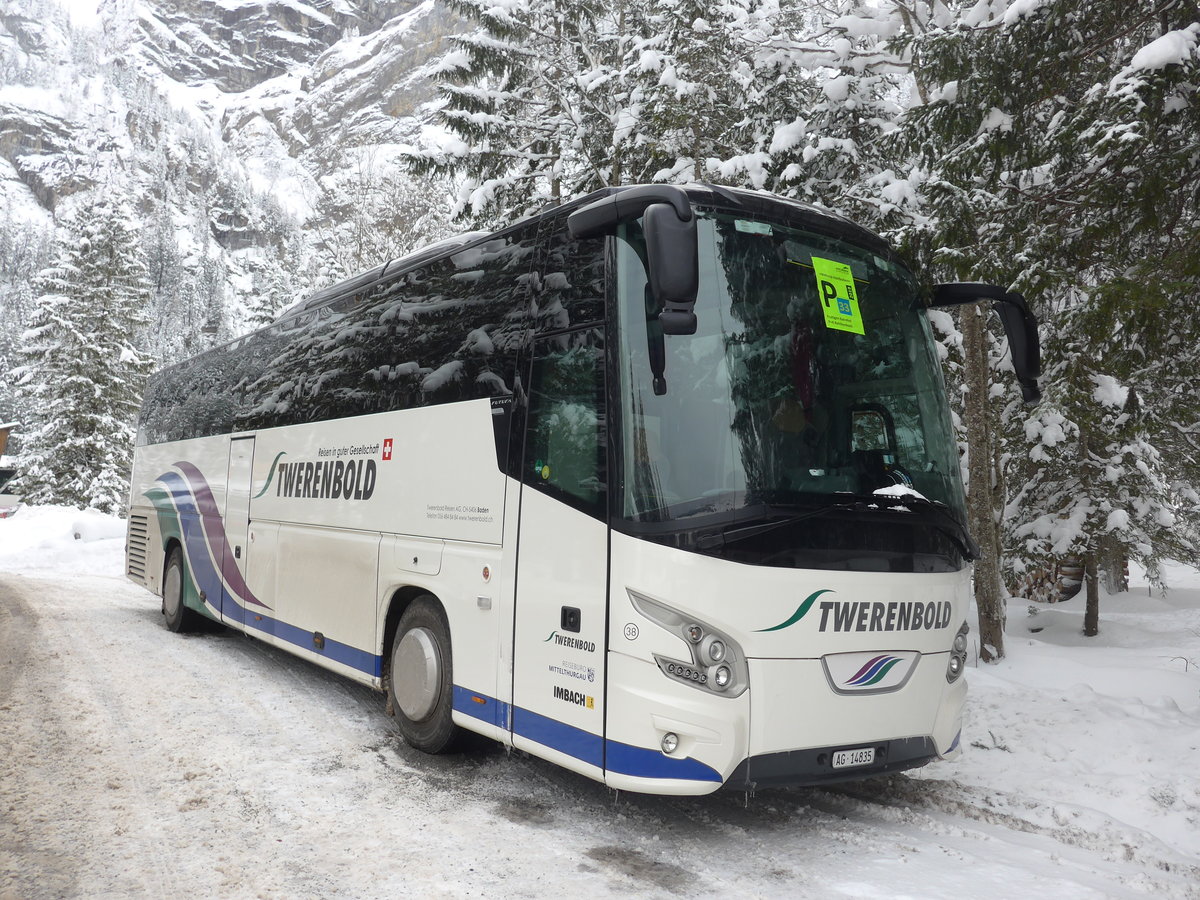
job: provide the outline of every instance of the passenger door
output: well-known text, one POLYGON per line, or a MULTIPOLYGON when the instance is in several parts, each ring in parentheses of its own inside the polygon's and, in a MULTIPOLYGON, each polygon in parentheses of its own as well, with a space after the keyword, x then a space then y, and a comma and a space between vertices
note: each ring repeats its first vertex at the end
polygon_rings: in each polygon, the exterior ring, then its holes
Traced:
POLYGON ((545 337, 535 341, 529 393, 528 423, 522 465, 514 632, 512 732, 514 745, 594 777, 601 777, 604 764, 604 702, 608 551, 604 328, 598 326, 545 337))
POLYGON ((227 475, 227 488, 223 516, 224 538, 223 559, 221 565, 221 613, 223 622, 245 627, 245 607, 249 597, 246 579, 248 568, 248 529, 253 460, 255 441, 254 437, 231 439, 227 475))

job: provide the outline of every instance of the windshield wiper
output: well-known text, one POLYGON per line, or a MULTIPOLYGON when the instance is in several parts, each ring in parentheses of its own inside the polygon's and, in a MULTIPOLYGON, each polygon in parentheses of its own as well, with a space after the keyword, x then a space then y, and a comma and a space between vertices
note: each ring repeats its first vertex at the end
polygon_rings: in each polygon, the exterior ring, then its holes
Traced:
MULTIPOLYGON (((943 505, 916 495, 897 496, 889 495, 857 495, 847 501, 832 503, 798 513, 781 515, 751 524, 707 532, 697 536, 694 545, 697 550, 710 551, 741 540, 760 535, 816 517, 839 511, 868 512, 878 508, 904 511, 902 507, 915 514, 933 513, 945 520, 952 528, 926 520, 926 524, 948 538, 968 562, 980 559, 981 551, 964 524, 943 505)), ((781 512, 780 507, 766 507, 765 514, 781 512)))
POLYGON ((970 533, 968 527, 945 505, 916 494, 901 495, 889 494, 875 494, 860 501, 866 506, 873 505, 891 509, 905 508, 913 512, 927 512, 934 513, 952 526, 950 529, 932 522, 926 523, 950 539, 968 561, 981 559, 981 549, 970 533))
MULTIPOLYGON (((858 500, 851 502, 841 502, 828 504, 799 513, 787 514, 752 524, 703 533, 696 537, 695 546, 697 550, 706 551, 722 547, 729 543, 764 534, 777 529, 836 511, 856 509, 860 504, 858 500)), ((765 512, 770 513, 779 511, 777 507, 767 507, 765 512)))

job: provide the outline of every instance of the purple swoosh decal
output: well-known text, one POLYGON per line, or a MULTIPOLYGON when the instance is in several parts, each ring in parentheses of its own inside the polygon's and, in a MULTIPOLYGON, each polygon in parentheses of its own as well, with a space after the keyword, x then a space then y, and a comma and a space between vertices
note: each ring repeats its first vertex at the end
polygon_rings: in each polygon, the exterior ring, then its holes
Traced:
POLYGON ((245 602, 268 609, 266 605, 257 599, 249 589, 228 548, 228 542, 223 526, 223 522, 207 481, 197 467, 185 460, 174 464, 184 475, 197 503, 206 536, 215 558, 220 558, 220 573, 235 595, 245 602))

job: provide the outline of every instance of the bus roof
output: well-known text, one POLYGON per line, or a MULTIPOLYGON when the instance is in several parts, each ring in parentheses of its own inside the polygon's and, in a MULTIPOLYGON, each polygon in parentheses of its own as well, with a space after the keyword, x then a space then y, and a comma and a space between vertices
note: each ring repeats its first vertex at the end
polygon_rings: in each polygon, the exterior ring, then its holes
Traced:
MULTIPOLYGON (((480 243, 509 231, 552 216, 560 216, 586 204, 639 186, 628 185, 603 188, 565 203, 551 206, 496 231, 472 231, 441 240, 313 293, 284 309, 276 318, 278 322, 315 308, 329 304, 367 288, 384 278, 455 253, 472 244, 480 243)), ((865 246, 882 255, 892 256, 891 247, 879 236, 840 214, 800 201, 761 191, 702 184, 681 185, 692 201, 708 207, 722 207, 729 212, 743 211, 752 214, 778 214, 782 206, 788 215, 820 230, 865 246)))

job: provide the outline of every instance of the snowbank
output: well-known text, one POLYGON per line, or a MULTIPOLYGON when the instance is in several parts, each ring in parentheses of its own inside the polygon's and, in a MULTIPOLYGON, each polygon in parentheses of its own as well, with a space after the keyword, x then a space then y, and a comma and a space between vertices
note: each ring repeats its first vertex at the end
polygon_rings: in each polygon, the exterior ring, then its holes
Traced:
POLYGON ((123 572, 126 526, 124 520, 95 511, 58 506, 23 506, 12 518, 0 519, 0 571, 33 572, 56 570, 72 574, 121 576, 123 572))
MULTIPOLYGON (((1144 573, 1132 566, 1129 592, 1100 597, 1100 635, 1083 637, 1084 594, 1060 604, 1033 604, 1017 598, 1009 602, 1005 659, 994 665, 978 665, 968 673, 970 688, 964 731, 965 754, 952 767, 954 779, 986 794, 999 812, 1030 816, 1029 804, 1047 801, 1032 817, 1051 830, 1079 830, 1079 841, 1118 854, 1122 843, 1145 844, 1147 836, 1188 857, 1200 854, 1200 778, 1194 765, 1200 751, 1200 571, 1172 562, 1164 567, 1167 595, 1150 591, 1144 573)), ((946 778, 945 767, 928 767, 921 776, 946 778)))

